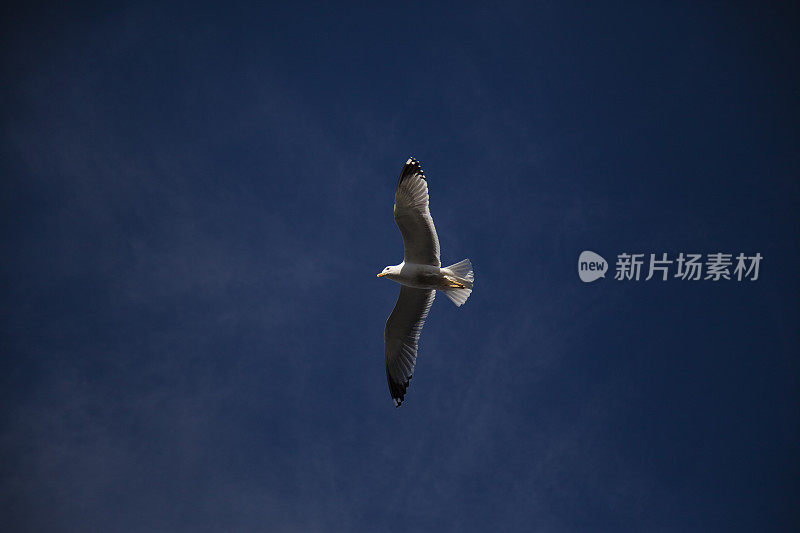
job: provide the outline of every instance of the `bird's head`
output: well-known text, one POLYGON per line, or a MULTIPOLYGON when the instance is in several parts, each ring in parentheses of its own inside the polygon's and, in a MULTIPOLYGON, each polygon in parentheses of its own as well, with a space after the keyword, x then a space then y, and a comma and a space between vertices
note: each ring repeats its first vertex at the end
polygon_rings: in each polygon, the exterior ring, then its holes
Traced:
POLYGON ((383 269, 383 271, 377 274, 377 277, 383 277, 389 275, 395 274, 399 274, 399 266, 388 266, 383 269))

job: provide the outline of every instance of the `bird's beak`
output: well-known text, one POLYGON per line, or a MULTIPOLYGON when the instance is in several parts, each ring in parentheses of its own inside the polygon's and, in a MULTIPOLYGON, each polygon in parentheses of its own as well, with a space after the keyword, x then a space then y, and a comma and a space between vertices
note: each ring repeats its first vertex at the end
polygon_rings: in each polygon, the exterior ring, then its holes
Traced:
POLYGON ((377 274, 377 277, 382 277, 386 275, 385 271, 377 274))

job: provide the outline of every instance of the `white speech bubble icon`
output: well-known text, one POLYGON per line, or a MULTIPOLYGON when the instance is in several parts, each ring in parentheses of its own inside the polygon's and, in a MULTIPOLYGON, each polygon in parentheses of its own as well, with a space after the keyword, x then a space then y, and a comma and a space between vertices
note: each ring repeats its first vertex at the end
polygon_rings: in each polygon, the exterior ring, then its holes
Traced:
POLYGON ((578 261, 578 272, 580 279, 584 282, 592 282, 602 277, 605 277, 605 274, 608 269, 608 264, 603 257, 596 253, 591 251, 583 251, 580 255, 578 261))

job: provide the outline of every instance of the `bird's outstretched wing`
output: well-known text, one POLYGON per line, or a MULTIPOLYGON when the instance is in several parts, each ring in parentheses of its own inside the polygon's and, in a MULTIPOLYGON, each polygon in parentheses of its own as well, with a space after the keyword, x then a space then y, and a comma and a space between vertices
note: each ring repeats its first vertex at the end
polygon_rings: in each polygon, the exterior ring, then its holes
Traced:
POLYGON ((441 267, 439 242, 435 227, 429 209, 429 198, 427 185, 424 174, 418 161, 412 157, 405 163, 399 178, 395 196, 394 216, 403 238, 405 251, 404 262, 437 266, 441 267))
POLYGON ((396 407, 402 403, 415 367, 418 348, 418 342, 424 323, 435 297, 436 290, 419 289, 402 286, 397 302, 386 324, 385 333, 385 351, 386 371, 389 388, 396 407))

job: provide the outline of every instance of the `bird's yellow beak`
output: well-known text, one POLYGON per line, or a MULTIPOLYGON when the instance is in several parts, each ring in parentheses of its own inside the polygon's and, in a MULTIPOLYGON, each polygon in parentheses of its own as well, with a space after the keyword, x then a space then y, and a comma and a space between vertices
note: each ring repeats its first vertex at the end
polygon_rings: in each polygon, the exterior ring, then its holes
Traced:
POLYGON ((377 274, 377 277, 382 277, 386 275, 385 271, 377 274))

